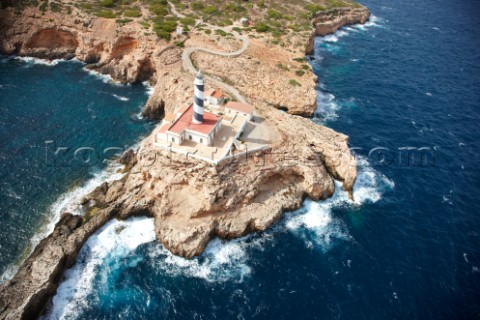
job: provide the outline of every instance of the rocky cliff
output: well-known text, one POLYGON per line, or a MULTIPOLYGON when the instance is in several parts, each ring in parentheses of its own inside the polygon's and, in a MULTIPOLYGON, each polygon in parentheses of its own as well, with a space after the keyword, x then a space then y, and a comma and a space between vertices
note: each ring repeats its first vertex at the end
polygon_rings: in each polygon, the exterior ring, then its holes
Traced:
MULTIPOLYGON (((334 179, 342 181, 346 190, 352 189, 356 176, 356 162, 348 147, 348 137, 297 115, 311 115, 315 107, 315 77, 309 68, 303 77, 295 77, 300 86, 288 86, 288 79, 295 76, 288 66, 297 63, 292 59, 304 49, 292 52, 255 39, 245 54, 237 58, 218 57, 214 59, 206 54, 194 54, 194 61, 208 72, 236 86, 257 107, 258 119, 269 124, 274 142, 269 150, 260 152, 215 166, 166 152, 153 146, 153 134, 142 142, 138 153, 128 152, 121 160, 125 165, 126 175, 120 180, 104 184, 85 199, 86 216, 80 217, 65 213, 57 224, 53 233, 41 242, 27 260, 23 262, 14 278, 0 286, 0 319, 29 319, 37 317, 55 292, 65 270, 74 264, 79 251, 90 235, 112 218, 125 219, 133 216, 144 215, 154 217, 157 239, 173 253, 189 258, 201 253, 212 237, 231 239, 251 232, 264 230, 280 218, 284 211, 298 208, 305 197, 317 200, 331 196, 334 191, 334 179), (279 112, 278 108, 289 112, 279 112)), ((74 18, 52 13, 39 17, 37 9, 27 8, 19 17, 13 10, 0 11, 0 51, 4 54, 26 55, 50 59, 75 57, 87 63, 87 67, 102 73, 107 73, 117 80, 131 83, 149 80, 155 89, 146 106, 145 115, 157 119, 191 98, 192 76, 182 69, 182 49, 144 33, 138 24, 121 27, 112 20, 91 17, 81 12, 75 12, 74 18)), ((227 38, 208 38, 205 34, 192 32, 186 46, 200 45, 218 50, 235 50, 239 45, 238 40, 227 38)), ((333 25, 319 17, 315 24, 320 33, 340 27, 342 23, 354 23, 358 17, 341 18, 342 13, 333 16, 333 25)))
POLYGON ((343 26, 357 24, 363 24, 369 20, 370 13, 366 7, 359 6, 354 8, 337 8, 315 14, 312 22, 314 29, 308 42, 306 49, 306 54, 311 55, 314 51, 314 40, 316 36, 324 36, 335 32, 343 26))

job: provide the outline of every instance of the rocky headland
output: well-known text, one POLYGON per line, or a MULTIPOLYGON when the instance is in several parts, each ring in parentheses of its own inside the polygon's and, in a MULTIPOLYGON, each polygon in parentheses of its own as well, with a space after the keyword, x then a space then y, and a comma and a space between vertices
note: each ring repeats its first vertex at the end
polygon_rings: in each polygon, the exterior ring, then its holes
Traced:
MULTIPOLYGON (((0 319, 31 319, 39 316, 55 293, 65 270, 74 265, 79 251, 89 236, 111 219, 126 219, 133 216, 154 216, 157 239, 174 254, 189 258, 201 254, 212 237, 231 239, 253 232, 264 230, 281 218, 283 212, 299 208, 305 197, 318 200, 330 197, 334 191, 334 180, 342 181, 344 189, 351 192, 357 173, 356 162, 348 147, 348 137, 301 116, 312 116, 316 106, 316 78, 309 67, 301 77, 293 71, 303 64, 295 59, 313 51, 312 36, 334 32, 343 25, 366 22, 369 15, 367 8, 356 6, 351 8, 328 10, 313 17, 312 33, 298 37, 304 44, 283 47, 270 43, 267 38, 252 37, 245 52, 235 57, 218 57, 205 52, 194 52, 191 57, 196 67, 201 68, 210 76, 238 89, 245 99, 256 107, 257 120, 267 122, 272 131, 267 134, 272 142, 269 149, 213 166, 204 162, 162 150, 154 146, 154 133, 145 139, 137 152, 129 150, 119 160, 124 166, 124 178, 102 185, 83 200, 85 215, 81 216, 65 212, 51 234, 41 242, 20 266, 16 276, 0 286, 0 319), (298 85, 291 85, 293 78, 298 85)), ((87 68, 109 75, 117 81, 132 83, 148 81, 155 87, 143 113, 153 119, 161 119, 164 114, 191 99, 193 75, 184 69, 183 48, 144 32, 143 26, 136 23, 120 25, 113 20, 95 17, 74 8, 71 16, 50 12, 41 15, 37 8, 28 7, 20 12, 9 9, 0 11, 0 54, 30 56, 48 59, 77 59, 86 63, 87 68)), ((184 43, 185 47, 202 47, 225 52, 238 50, 242 44, 237 37, 222 37, 193 30, 184 43)))

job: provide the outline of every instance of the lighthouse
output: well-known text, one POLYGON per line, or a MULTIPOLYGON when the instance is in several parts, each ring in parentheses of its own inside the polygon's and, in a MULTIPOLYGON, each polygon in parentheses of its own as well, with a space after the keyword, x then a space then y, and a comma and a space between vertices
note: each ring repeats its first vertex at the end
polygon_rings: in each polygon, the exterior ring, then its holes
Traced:
POLYGON ((203 123, 204 108, 204 77, 203 72, 199 71, 196 76, 196 77, 194 81, 194 96, 193 117, 192 122, 196 124, 197 124, 203 123))

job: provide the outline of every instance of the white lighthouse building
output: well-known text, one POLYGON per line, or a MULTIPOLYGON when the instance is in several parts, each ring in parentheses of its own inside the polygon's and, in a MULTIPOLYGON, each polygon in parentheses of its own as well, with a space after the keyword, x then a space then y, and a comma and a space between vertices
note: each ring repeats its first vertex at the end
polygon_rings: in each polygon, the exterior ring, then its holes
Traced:
POLYGON ((194 82, 194 100, 192 104, 181 107, 176 113, 176 120, 171 123, 167 122, 163 124, 158 133, 160 137, 169 142, 180 145, 185 141, 190 141, 208 146, 212 145, 215 135, 221 127, 221 123, 222 117, 206 111, 204 111, 204 95, 205 83, 203 73, 199 70, 194 82))

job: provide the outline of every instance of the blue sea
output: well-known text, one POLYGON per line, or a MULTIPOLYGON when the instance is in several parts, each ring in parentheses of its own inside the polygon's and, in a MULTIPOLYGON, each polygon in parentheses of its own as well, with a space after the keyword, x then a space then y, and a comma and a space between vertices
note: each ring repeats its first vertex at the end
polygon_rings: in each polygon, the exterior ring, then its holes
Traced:
MULTIPOLYGON (((307 200, 300 210, 286 213, 284 219, 267 231, 231 241, 213 240, 200 257, 189 260, 173 256, 155 240, 152 218, 142 218, 110 222, 89 239, 81 251, 76 265, 68 270, 46 314, 45 319, 254 319, 479 319, 480 315, 480 208, 477 198, 480 191, 480 125, 480 2, 435 0, 416 1, 368 0, 363 2, 374 13, 368 24, 346 27, 332 35, 316 39, 316 52, 311 64, 319 78, 317 111, 312 121, 325 125, 348 135, 359 164, 359 174, 351 200, 339 183, 332 199, 318 202, 307 200)), ((151 129, 151 124, 136 116, 147 97, 144 87, 113 85, 83 71, 80 64, 71 62, 48 66, 14 60, 2 61, 0 77, 2 159, 1 250, 0 270, 8 271, 44 224, 57 214, 55 208, 71 205, 68 196, 104 179, 113 179, 118 174, 109 162, 96 166, 52 169, 33 157, 36 145, 44 147, 44 141, 56 140, 58 145, 132 145, 151 129), (9 82, 16 86, 7 92, 9 82), (115 96, 129 98, 124 102, 115 96)))

